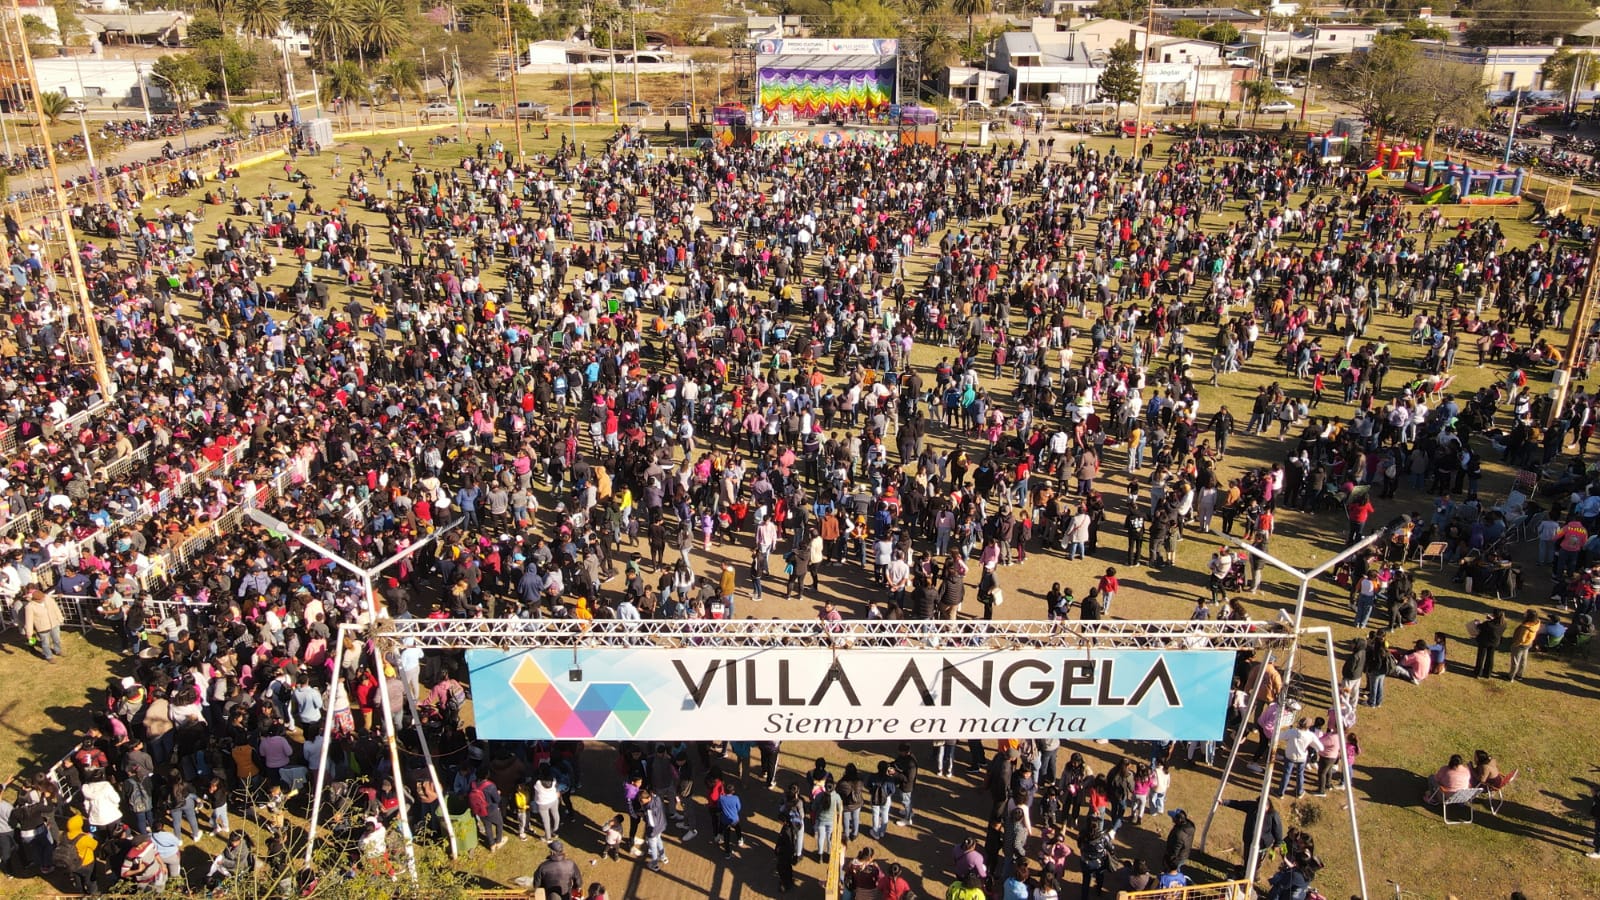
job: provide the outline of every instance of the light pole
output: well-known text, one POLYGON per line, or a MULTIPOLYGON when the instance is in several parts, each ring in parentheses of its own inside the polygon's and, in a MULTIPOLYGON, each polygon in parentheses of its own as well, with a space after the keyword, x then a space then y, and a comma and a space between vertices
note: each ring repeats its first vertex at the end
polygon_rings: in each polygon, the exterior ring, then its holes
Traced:
POLYGON ((85 109, 80 105, 78 112, 81 131, 84 140, 90 176, 95 188, 97 202, 104 202, 102 181, 95 157, 90 134, 87 125, 85 109))
MULTIPOLYGON (((258 509, 245 509, 245 515, 253 521, 292 540, 358 577, 361 583, 368 616, 367 629, 376 630, 381 611, 372 587, 375 576, 397 564, 460 525, 464 517, 454 521, 371 568, 363 568, 312 540, 285 523, 258 509)), ((396 735, 394 712, 389 698, 383 653, 374 640, 375 665, 380 701, 385 721, 386 742, 392 771, 396 780, 397 816, 406 847, 408 871, 414 880, 416 875, 413 837, 410 826, 396 735)), ((306 860, 311 861, 322 797, 332 722, 331 708, 335 685, 330 685, 328 712, 324 717, 324 732, 308 830, 306 860)), ((417 717, 413 716, 428 771, 440 804, 444 803, 444 792, 417 717)), ((340 641, 336 649, 335 679, 339 678, 338 657, 342 654, 345 629, 355 631, 357 626, 340 627, 340 641)), ((459 852, 446 810, 443 814, 453 857, 459 852)))
MULTIPOLYGON (((1301 571, 1247 542, 1236 538, 1234 542, 1258 560, 1282 570, 1299 582, 1292 627, 1296 638, 1291 644, 1284 670, 1284 679, 1280 697, 1287 696, 1296 673, 1294 667, 1299 645, 1299 636, 1310 582, 1389 534, 1389 529, 1385 527, 1362 539, 1310 571, 1301 571)), ((1247 857, 1245 879, 1254 886, 1260 862, 1260 840, 1266 817, 1264 813, 1270 798, 1277 750, 1282 732, 1281 723, 1275 723, 1263 771, 1259 804, 1247 857)), ((1360 838, 1357 825, 1353 784, 1347 771, 1344 783, 1361 896, 1368 896, 1360 838)), ((1229 764, 1222 778, 1202 836, 1202 846, 1225 790, 1233 757, 1230 753, 1229 764)), ((1339 714, 1338 685, 1334 683, 1334 713, 1342 742, 1344 735, 1343 717, 1339 714)), ((1330 661, 1333 653, 1331 629, 1321 629, 1327 638, 1330 661)), ((1240 724, 1241 740, 1244 726, 1240 724)))
MULTIPOLYGON (((167 84, 172 89, 172 95, 175 99, 180 96, 175 85, 171 79, 156 72, 152 69, 148 77, 159 79, 167 84)), ((188 136, 188 128, 181 129, 185 153, 187 155, 189 151, 188 136)))
POLYGON ((136 78, 139 87, 141 102, 147 127, 152 126, 153 122, 149 105, 148 88, 142 68, 142 62, 135 60, 136 78))

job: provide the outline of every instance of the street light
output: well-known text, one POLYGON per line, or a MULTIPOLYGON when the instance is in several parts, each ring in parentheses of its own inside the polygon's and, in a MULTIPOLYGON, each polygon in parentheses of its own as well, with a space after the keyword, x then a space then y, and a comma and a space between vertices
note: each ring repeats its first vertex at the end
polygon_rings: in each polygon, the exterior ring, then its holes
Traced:
MULTIPOLYGON (((363 568, 309 538, 280 520, 256 508, 245 509, 245 515, 253 521, 298 543, 360 578, 368 615, 368 629, 376 628, 380 611, 372 586, 377 575, 402 561, 463 523, 465 518, 459 518, 373 567, 363 568)), ((386 722, 386 739, 390 762, 396 783, 398 821, 406 846, 408 870, 414 880, 416 875, 413 835, 410 826, 394 724, 393 711, 387 689, 388 680, 381 650, 374 645, 380 701, 386 722)), ((335 684, 330 684, 327 708, 330 713, 323 718, 324 731, 308 829, 306 860, 310 864, 313 853, 322 797, 332 723, 331 709, 335 684)), ((429 774, 437 793, 437 803, 443 804, 445 795, 418 718, 414 714, 413 719, 429 774)), ((345 629, 355 630, 354 626, 341 626, 335 661, 334 678, 339 676, 345 629)), ((442 812, 453 858, 458 852, 455 835, 449 825, 447 809, 442 812)))
MULTIPOLYGON (((171 79, 156 72, 152 69, 148 74, 149 77, 159 79, 171 87, 173 98, 181 96, 176 86, 171 79)), ((187 133, 187 128, 179 127, 183 138, 185 155, 189 154, 189 147, 187 133)), ((182 125, 180 116, 180 126, 182 125)), ((148 99, 146 103, 148 107, 148 99)))
MULTIPOLYGON (((1310 571, 1301 571, 1248 542, 1237 538, 1231 540, 1257 559, 1282 570, 1300 583, 1291 625, 1296 638, 1290 645, 1280 697, 1286 697, 1294 677, 1294 666, 1302 632, 1301 626, 1310 582, 1389 534, 1387 526, 1362 539, 1310 571)), ((1260 840, 1266 817, 1263 813, 1270 798, 1275 760, 1282 731, 1281 723, 1275 723, 1262 775, 1262 785, 1252 838, 1247 857, 1245 878, 1251 885, 1255 883, 1260 861, 1260 840)), ((1355 802, 1352 780, 1347 772, 1344 785, 1358 875, 1362 896, 1368 896, 1362 852, 1356 817, 1355 802)), ((1202 848, 1226 786, 1244 729, 1241 722, 1240 736, 1230 754, 1202 835, 1202 848)), ((1335 721, 1342 748, 1345 737, 1344 719, 1340 712, 1337 680, 1333 684, 1335 721)), ((1310 629, 1324 632, 1331 664, 1334 650, 1330 629, 1310 629)))

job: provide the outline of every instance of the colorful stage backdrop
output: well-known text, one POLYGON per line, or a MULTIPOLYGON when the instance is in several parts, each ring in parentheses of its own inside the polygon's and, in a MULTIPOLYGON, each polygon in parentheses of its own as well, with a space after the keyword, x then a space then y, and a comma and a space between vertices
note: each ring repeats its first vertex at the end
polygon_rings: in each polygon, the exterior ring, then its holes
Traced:
POLYGON ((787 39, 759 41, 757 46, 758 96, 762 124, 784 124, 828 113, 877 114, 894 102, 898 45, 896 40, 854 39, 787 39))

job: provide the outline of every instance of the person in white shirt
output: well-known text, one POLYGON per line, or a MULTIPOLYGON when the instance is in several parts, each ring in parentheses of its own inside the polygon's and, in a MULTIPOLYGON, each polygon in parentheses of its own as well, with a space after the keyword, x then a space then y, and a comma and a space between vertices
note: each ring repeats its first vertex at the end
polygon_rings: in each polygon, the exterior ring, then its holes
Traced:
POLYGON ((1278 795, 1282 798, 1286 793, 1291 776, 1296 779, 1296 796, 1304 796, 1306 768, 1311 748, 1320 747, 1320 737, 1308 727, 1309 723, 1305 718, 1299 718, 1293 727, 1285 730, 1282 737, 1285 759, 1285 765, 1278 795))

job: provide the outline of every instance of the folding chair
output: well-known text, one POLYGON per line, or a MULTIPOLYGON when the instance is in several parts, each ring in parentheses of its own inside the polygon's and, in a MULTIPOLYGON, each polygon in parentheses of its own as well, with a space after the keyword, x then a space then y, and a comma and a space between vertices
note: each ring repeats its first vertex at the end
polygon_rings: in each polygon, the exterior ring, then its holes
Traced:
POLYGON ((1482 788, 1470 787, 1455 791, 1441 797, 1441 814, 1444 824, 1456 824, 1471 823, 1473 819, 1472 801, 1484 792, 1482 788), (1467 815, 1465 819, 1458 818, 1453 821, 1449 816, 1449 809, 1451 805, 1457 805, 1466 809, 1467 815))
POLYGON ((1509 774, 1490 780, 1483 785, 1482 793, 1490 812, 1498 816, 1501 807, 1505 801, 1505 790, 1514 783, 1520 770, 1518 769, 1509 774))
POLYGON ((1419 558, 1419 567, 1425 566, 1426 560, 1431 556, 1438 560, 1439 568, 1442 570, 1444 563, 1443 558, 1445 550, 1448 548, 1448 543, 1443 541, 1436 541, 1430 543, 1424 547, 1419 558))

